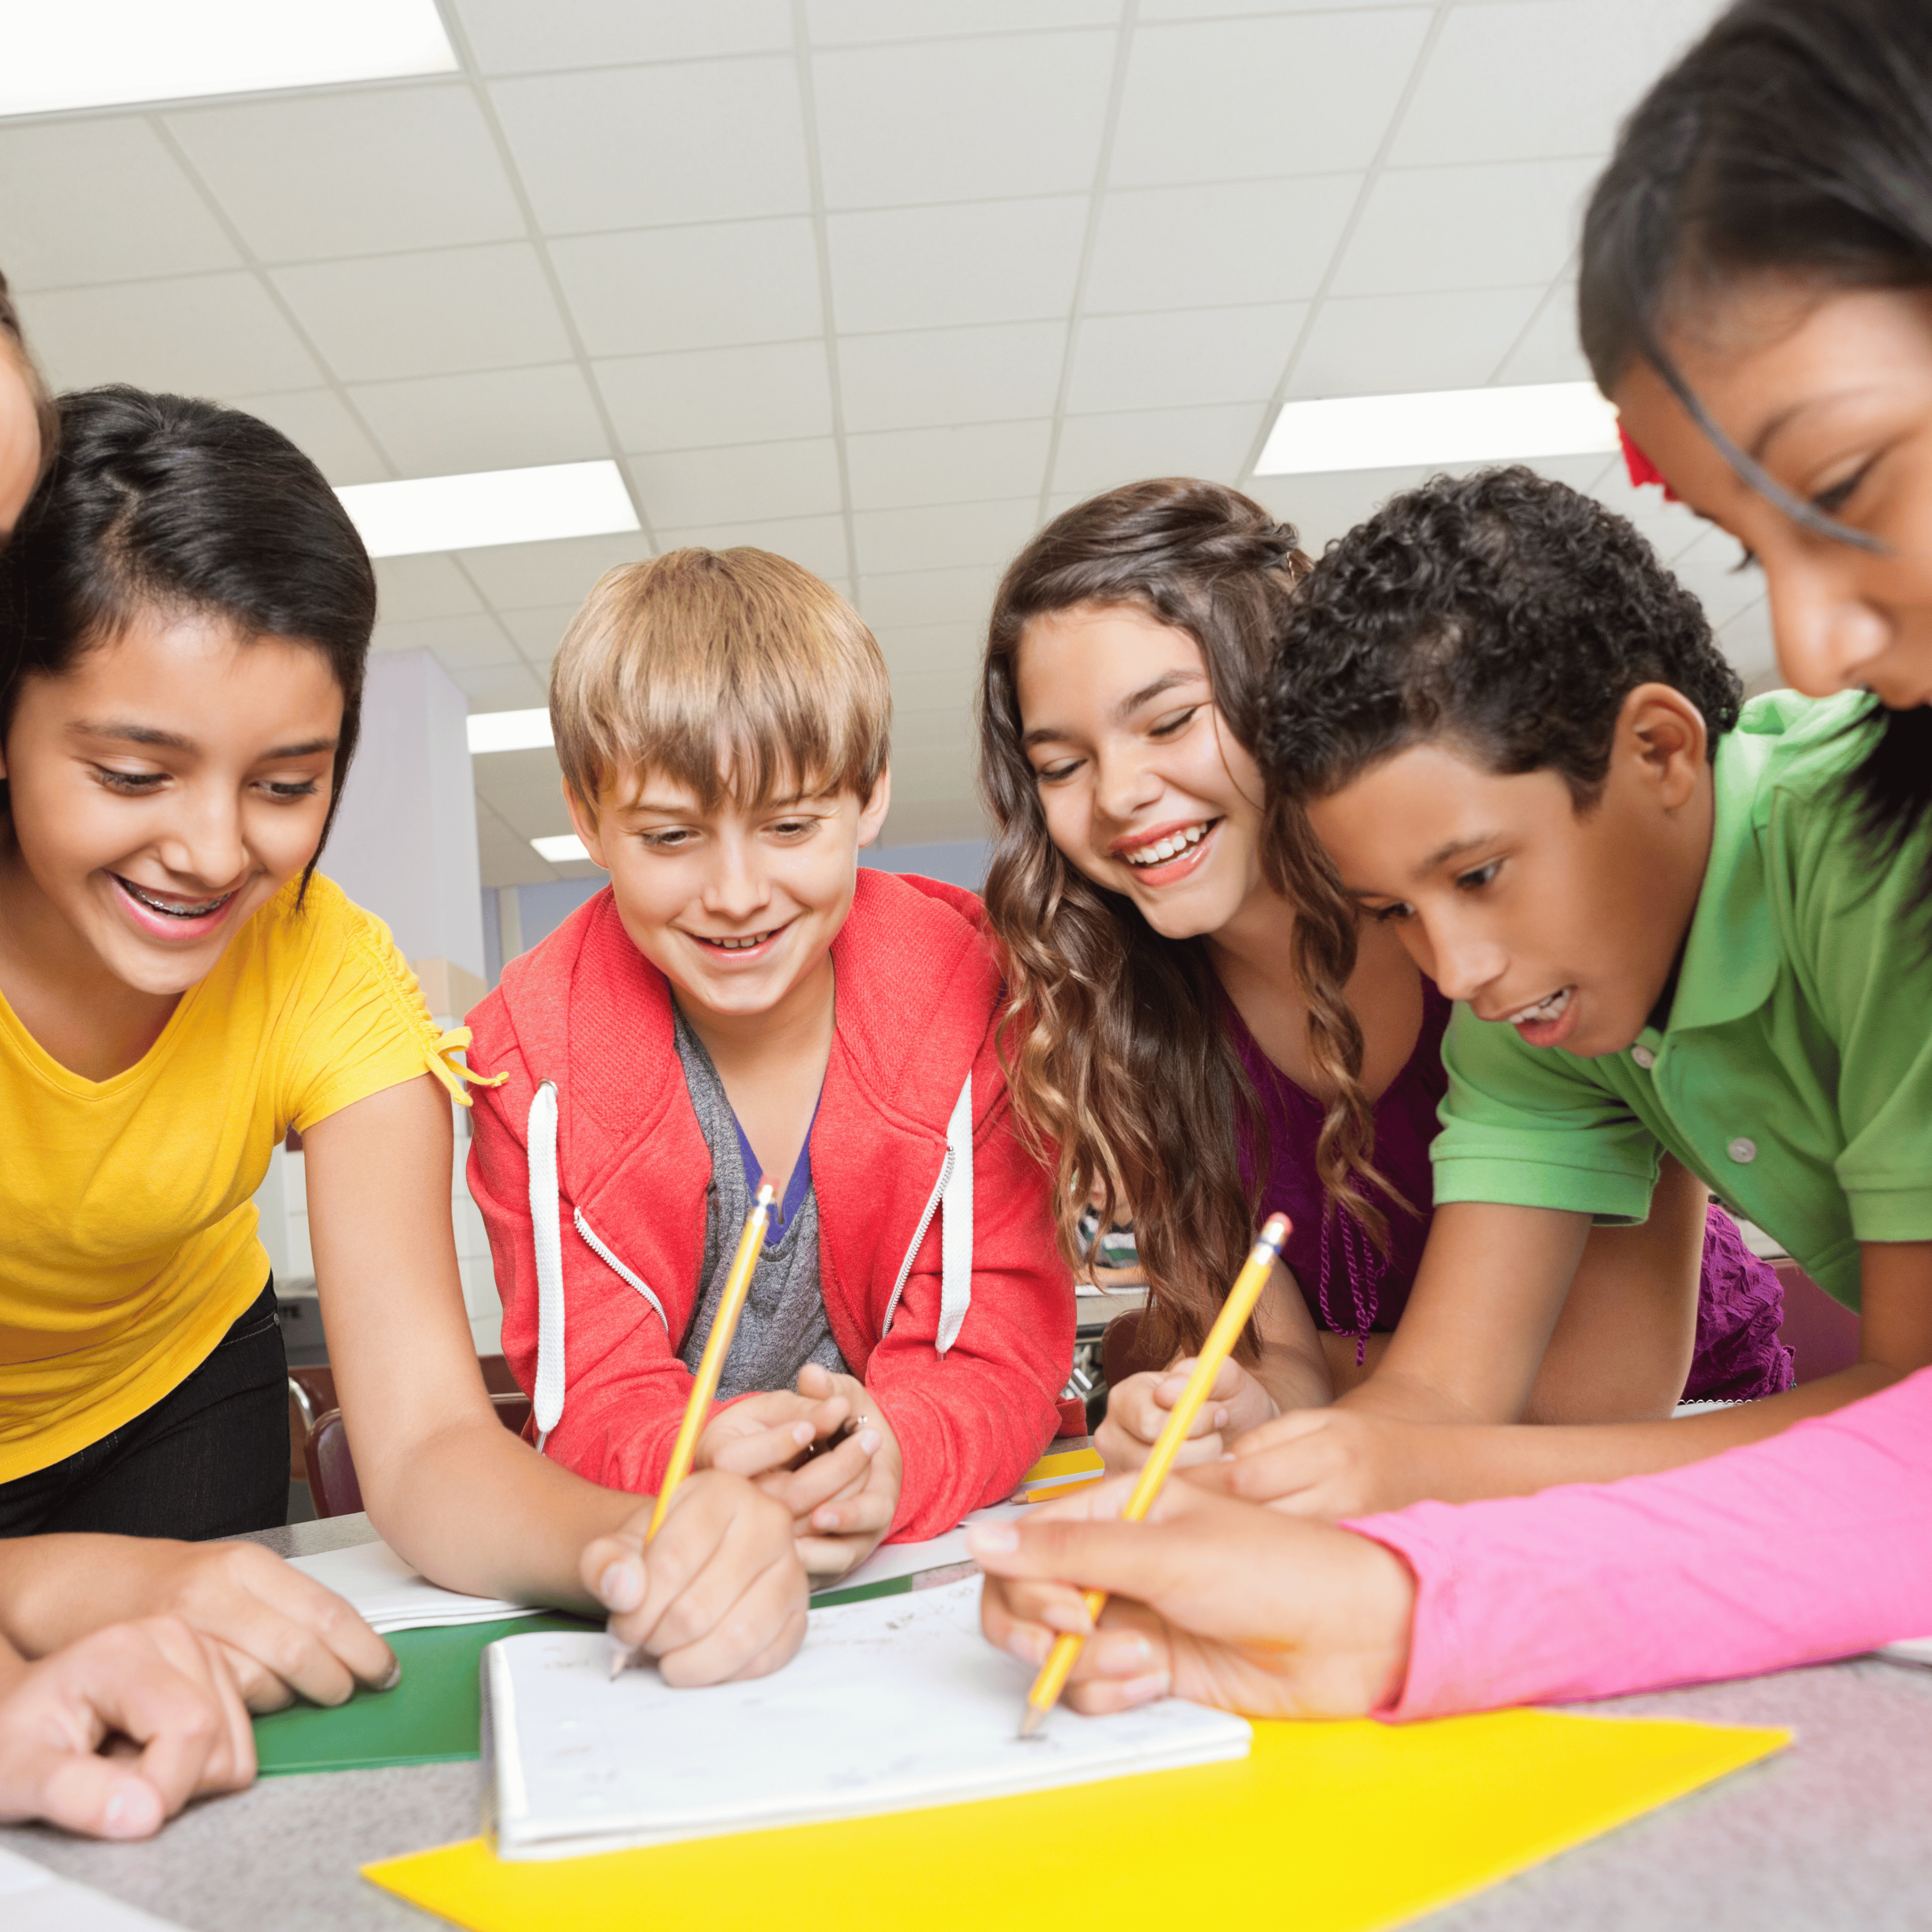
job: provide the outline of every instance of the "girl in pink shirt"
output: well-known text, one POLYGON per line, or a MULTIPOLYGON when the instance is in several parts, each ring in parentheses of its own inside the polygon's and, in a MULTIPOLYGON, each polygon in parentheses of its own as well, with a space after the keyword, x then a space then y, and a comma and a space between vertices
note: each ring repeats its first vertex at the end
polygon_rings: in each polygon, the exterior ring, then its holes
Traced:
MULTIPOLYGON (((1884 708, 1884 728, 1853 782, 1867 832, 1889 858, 1924 866, 1932 774, 1932 151, 1927 111, 1932 17, 1917 0, 1741 0, 1637 109, 1595 194, 1586 226, 1580 298, 1583 338, 1600 386, 1619 408, 1636 480, 1654 480, 1740 538, 1767 575, 1782 671, 1805 694, 1866 688, 1884 708)), ((1085 1617, 1068 1583, 1120 1592, 1100 1640, 1085 1648, 1073 1700, 1086 1709, 1114 1708, 1173 1690, 1258 1713, 1418 1716, 1528 1701, 1594 1696, 1816 1662, 1932 1628, 1932 1370, 1777 1436, 1668 1472, 1455 1508, 1430 1503, 1332 1528, 1298 1523, 1225 1497, 1226 1463, 1170 1486, 1151 1528, 1063 1520, 979 1532, 988 1634, 1030 1661, 1085 1617)), ((1106 1517, 1120 1504, 1112 1484, 1064 1507, 1073 1516, 1106 1517)))

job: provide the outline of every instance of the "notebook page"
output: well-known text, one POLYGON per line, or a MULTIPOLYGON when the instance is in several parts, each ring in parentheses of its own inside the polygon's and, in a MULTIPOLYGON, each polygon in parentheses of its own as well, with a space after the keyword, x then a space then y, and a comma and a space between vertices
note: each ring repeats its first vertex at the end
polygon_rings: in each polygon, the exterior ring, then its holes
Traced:
POLYGON ((290 1559, 292 1566, 343 1597, 380 1633, 490 1622, 538 1613, 538 1608, 497 1599, 471 1596, 444 1589, 428 1582, 386 1544, 379 1540, 290 1559))
POLYGON ((1063 1706, 1035 1739, 1020 1742, 1015 1732, 1032 1673, 980 1636, 976 1578, 946 1587, 813 1612, 805 1645, 794 1660, 770 1677, 697 1690, 671 1690, 647 1668, 607 1679, 604 1640, 599 1634, 536 1633, 500 1640, 485 1653, 492 1820, 501 1857, 547 1858, 965 1801, 1246 1756, 1252 1734, 1244 1720, 1175 1700, 1104 1718, 1082 1718, 1063 1706))

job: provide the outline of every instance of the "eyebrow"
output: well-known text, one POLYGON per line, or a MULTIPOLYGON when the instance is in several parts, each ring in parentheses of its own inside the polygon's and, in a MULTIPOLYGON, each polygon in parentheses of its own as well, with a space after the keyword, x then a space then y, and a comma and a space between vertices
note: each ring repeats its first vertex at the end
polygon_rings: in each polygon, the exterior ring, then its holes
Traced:
MULTIPOLYGON (((1168 671, 1126 696, 1114 708, 1112 715, 1116 722, 1124 722, 1148 703, 1180 685, 1207 680, 1203 670, 1178 668, 1168 671)), ((1057 725, 1042 725, 1023 734, 1020 748, 1028 750, 1036 743, 1064 740, 1075 734, 1057 725)))
MULTIPOLYGON (((67 728, 70 736, 105 739, 192 753, 200 748, 194 741, 182 735, 128 721, 98 721, 82 719, 71 722, 67 728)), ((338 741, 335 737, 325 737, 274 748, 262 754, 257 762, 304 757, 336 750, 338 741)))
POLYGON ((1860 385, 1852 388, 1801 398, 1780 410, 1759 429, 1747 452, 1754 461, 1762 462, 1766 449, 1790 423, 1808 410, 1839 402, 1868 393, 1872 385, 1860 385))

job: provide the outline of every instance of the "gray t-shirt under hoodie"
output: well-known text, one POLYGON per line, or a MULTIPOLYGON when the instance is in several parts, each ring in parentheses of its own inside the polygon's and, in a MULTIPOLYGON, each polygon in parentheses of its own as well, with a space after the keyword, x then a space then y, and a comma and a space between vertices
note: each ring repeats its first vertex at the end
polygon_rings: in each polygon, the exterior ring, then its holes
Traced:
MULTIPOLYGON (((816 1197, 809 1173, 809 1136, 784 1199, 775 1211, 716 1392, 720 1400, 755 1391, 794 1389, 801 1367, 812 1361, 836 1373, 851 1373, 829 1327, 820 1280, 816 1197)), ((674 1037, 689 1096, 711 1156, 700 1294, 680 1354, 688 1368, 695 1371, 712 1326, 755 1186, 754 1160, 709 1053, 673 1002, 674 1037)))

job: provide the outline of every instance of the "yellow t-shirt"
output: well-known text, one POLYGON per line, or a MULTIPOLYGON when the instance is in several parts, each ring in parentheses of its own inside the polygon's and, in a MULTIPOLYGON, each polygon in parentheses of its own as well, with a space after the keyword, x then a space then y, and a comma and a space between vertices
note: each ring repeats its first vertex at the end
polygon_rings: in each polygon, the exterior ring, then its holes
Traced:
POLYGON ((295 880, 246 922, 209 975, 186 992, 154 1046, 134 1066, 99 1083, 68 1070, 44 1052, 0 998, 0 1482, 46 1468, 152 1408, 200 1365, 264 1286, 269 1268, 251 1198, 290 1125, 302 1130, 357 1100, 430 1071, 460 1096, 460 1071, 445 1059, 468 1034, 440 1035, 386 928, 317 874, 298 910, 295 880))

